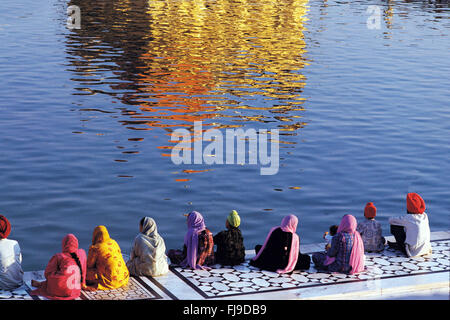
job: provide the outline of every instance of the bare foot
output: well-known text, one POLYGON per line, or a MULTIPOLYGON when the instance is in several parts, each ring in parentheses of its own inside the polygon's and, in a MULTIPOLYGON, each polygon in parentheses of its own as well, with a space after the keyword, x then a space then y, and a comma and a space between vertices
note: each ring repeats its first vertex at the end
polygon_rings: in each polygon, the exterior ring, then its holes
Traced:
POLYGON ((86 291, 96 291, 97 289, 96 287, 88 286, 83 286, 83 290, 86 291))
POLYGON ((41 282, 35 280, 31 280, 31 285, 34 287, 40 287, 41 283, 41 282))

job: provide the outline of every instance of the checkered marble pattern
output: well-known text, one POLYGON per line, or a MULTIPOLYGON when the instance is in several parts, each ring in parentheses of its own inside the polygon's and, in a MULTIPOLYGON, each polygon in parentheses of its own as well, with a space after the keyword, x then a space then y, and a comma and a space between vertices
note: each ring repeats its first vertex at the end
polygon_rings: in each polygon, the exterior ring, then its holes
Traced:
POLYGON ((409 275, 448 271, 450 270, 449 261, 450 240, 441 240, 432 242, 433 254, 428 256, 409 258, 397 251, 387 248, 381 253, 366 253, 366 270, 356 275, 350 275, 334 273, 319 272, 312 267, 306 271, 295 271, 290 275, 260 270, 249 265, 248 261, 238 266, 230 267, 215 265, 210 271, 184 269, 176 267, 171 270, 204 297, 209 298, 238 295, 316 286, 323 286, 346 282, 371 280, 409 275))
POLYGON ((33 271, 31 272, 26 272, 24 275, 24 285, 14 290, 4 290, 0 289, 0 300, 29 300, 40 299, 35 296, 31 296, 30 293, 33 289, 30 285, 31 278, 36 280, 41 281, 45 280, 44 271, 33 271))
POLYGON ((25 285, 21 287, 12 291, 0 290, 0 300, 33 300, 33 299, 29 294, 28 289, 25 285))
POLYGON ((123 287, 111 290, 84 291, 82 291, 81 295, 81 299, 90 300, 145 300, 160 299, 161 297, 152 289, 141 280, 135 277, 131 277, 127 285, 123 287))
MULTIPOLYGON (((110 290, 83 291, 77 300, 142 300, 161 299, 161 296, 156 292, 140 278, 130 277, 128 285, 121 288, 110 290)), ((20 292, 24 295, 22 299, 25 300, 47 300, 47 298, 40 296, 30 296, 29 293, 32 289, 31 284, 31 279, 41 281, 45 280, 44 271, 38 271, 26 272, 24 276, 24 280, 26 284, 20 292)), ((4 299, 12 300, 14 291, 10 292, 8 291, 4 299), (10 297, 6 297, 8 294, 10 297)))

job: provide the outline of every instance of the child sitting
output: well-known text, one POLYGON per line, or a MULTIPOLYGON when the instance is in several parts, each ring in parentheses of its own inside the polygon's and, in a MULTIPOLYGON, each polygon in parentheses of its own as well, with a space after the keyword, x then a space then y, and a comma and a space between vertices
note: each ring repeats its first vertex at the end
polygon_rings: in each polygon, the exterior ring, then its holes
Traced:
POLYGON ((328 231, 323 234, 323 238, 325 239, 326 243, 325 249, 326 251, 331 247, 331 243, 333 236, 335 236, 337 232, 338 226, 336 225, 332 225, 329 227, 329 231, 328 231))
POLYGON ((370 202, 365 205, 364 214, 365 219, 362 223, 358 223, 357 230, 360 234, 363 240, 365 252, 379 252, 384 251, 385 239, 382 235, 382 230, 381 225, 375 218, 377 210, 373 203, 370 202))

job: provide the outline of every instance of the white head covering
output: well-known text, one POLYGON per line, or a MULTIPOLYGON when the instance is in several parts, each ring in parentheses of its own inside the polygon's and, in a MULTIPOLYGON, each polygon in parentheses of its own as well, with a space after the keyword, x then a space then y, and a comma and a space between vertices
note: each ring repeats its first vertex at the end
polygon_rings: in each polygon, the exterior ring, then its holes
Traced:
POLYGON ((131 274, 139 276, 143 275, 156 276, 164 274, 168 272, 168 266, 167 257, 165 253, 166 249, 163 238, 158 233, 156 223, 151 217, 144 217, 142 224, 142 232, 137 235, 135 239, 129 261, 127 262, 127 266, 131 274))
POLYGON ((142 224, 142 230, 141 235, 142 233, 143 237, 149 244, 150 245, 155 248, 161 245, 161 244, 164 245, 164 241, 162 237, 158 234, 157 227, 156 223, 153 218, 147 217, 145 217, 142 224))

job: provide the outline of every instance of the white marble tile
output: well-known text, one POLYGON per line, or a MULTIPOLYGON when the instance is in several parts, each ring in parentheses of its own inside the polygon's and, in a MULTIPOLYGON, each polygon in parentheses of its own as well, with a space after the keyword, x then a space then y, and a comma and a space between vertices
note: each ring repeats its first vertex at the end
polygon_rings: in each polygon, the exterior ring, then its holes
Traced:
POLYGON ((264 270, 260 272, 262 273, 262 274, 267 276, 270 277, 278 277, 281 275, 275 272, 267 271, 264 270))
POLYGON ((225 273, 224 275, 223 273, 223 278, 225 278, 227 280, 233 282, 242 280, 237 275, 230 273, 225 273))
POLYGON ((447 257, 446 259, 442 258, 438 258, 437 260, 436 258, 436 261, 444 266, 449 267, 450 265, 450 261, 447 257))
POLYGON ((257 273, 253 272, 249 273, 243 273, 239 275, 240 278, 247 279, 259 278, 261 275, 257 273))
POLYGON ((333 277, 340 278, 345 278, 348 276, 345 274, 335 273, 334 272, 333 277))
POLYGON ((242 281, 238 282, 230 283, 229 287, 239 288, 252 286, 252 284, 254 283, 245 281, 242 281))
POLYGON ((432 251, 434 251, 439 250, 444 252, 444 253, 449 251, 449 248, 445 246, 441 245, 437 246, 432 246, 432 251))
POLYGON ((240 265, 236 265, 238 266, 234 266, 233 269, 241 272, 248 272, 252 271, 247 267, 249 266, 240 265))
POLYGON ((211 286, 199 286, 199 289, 203 291, 207 292, 213 289, 212 288, 211 286))
POLYGON ((421 267, 432 267, 437 266, 440 264, 437 262, 430 261, 426 261, 424 262, 418 263, 418 266, 421 267))
POLYGON ((154 278, 157 282, 172 294, 179 299, 186 299, 193 300, 204 299, 201 295, 194 290, 179 277, 169 270, 169 273, 165 275, 154 278))
POLYGON ((373 278, 373 276, 366 274, 362 274, 357 277, 360 279, 369 279, 373 278))
POLYGON ((198 279, 201 283, 206 282, 208 283, 213 282, 217 282, 222 281, 222 277, 209 277, 203 278, 203 277, 198 279))
POLYGON ((409 261, 409 258, 407 257, 395 257, 388 260, 391 262, 396 262, 401 263, 409 261))
POLYGON ((213 273, 231 273, 235 271, 235 269, 233 268, 222 268, 218 269, 211 269, 210 272, 213 273))
POLYGON ((300 274, 292 274, 292 279, 299 282, 304 283, 308 282, 309 280, 308 278, 300 274))
POLYGON ((286 283, 291 281, 290 278, 287 278, 280 277, 276 278, 272 278, 268 280, 269 282, 273 284, 280 283, 286 283))
POLYGON ((212 287, 219 291, 228 291, 231 289, 228 286, 222 283, 218 282, 214 282, 213 284, 212 282, 212 287))
POLYGON ((270 283, 267 281, 263 279, 257 278, 253 278, 251 281, 255 284, 261 287, 266 287, 270 286, 270 283))
POLYGON ((297 286, 293 283, 285 282, 287 283, 282 283, 281 286, 283 288, 292 288, 297 286))
POLYGON ((229 295, 239 294, 242 292, 236 291, 229 291, 227 292, 220 292, 219 291, 218 296, 222 295, 226 295, 224 294, 229 295))
POLYGON ((310 275, 309 276, 310 279, 321 279, 326 278, 330 276, 330 274, 317 272, 318 273, 314 273, 310 275))
MULTIPOLYGON (((193 272, 197 275, 203 277, 208 277, 210 276, 210 272, 206 270, 194 270, 193 272)), ((216 271, 218 270, 213 270, 216 271)))
POLYGON ((378 257, 373 259, 373 262, 378 265, 385 266, 390 265, 389 261, 386 260, 382 258, 378 257))
POLYGON ((0 290, 0 299, 9 299, 13 297, 13 294, 11 292, 7 291, 0 290))
POLYGON ((390 265, 386 266, 381 267, 382 270, 387 271, 392 271, 401 270, 403 269, 402 266, 390 265))

